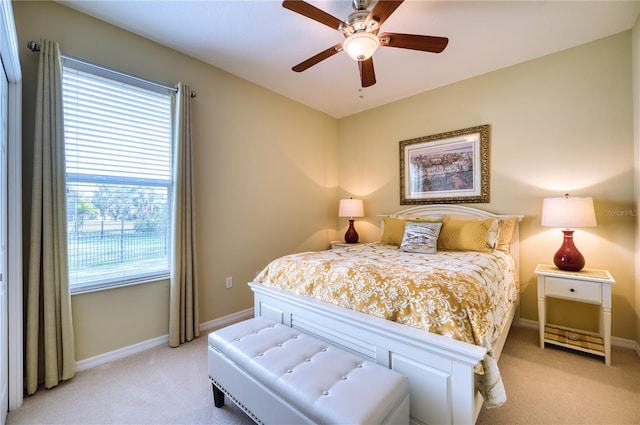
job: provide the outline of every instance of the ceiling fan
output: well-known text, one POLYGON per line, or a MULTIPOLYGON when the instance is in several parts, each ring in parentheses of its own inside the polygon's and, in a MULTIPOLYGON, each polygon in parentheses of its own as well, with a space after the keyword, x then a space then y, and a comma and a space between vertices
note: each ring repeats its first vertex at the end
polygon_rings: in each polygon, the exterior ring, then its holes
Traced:
POLYGON ((448 38, 431 36, 395 33, 378 33, 382 25, 405 0, 378 0, 370 11, 366 10, 373 1, 369 0, 352 0, 352 6, 354 10, 347 18, 345 22, 302 0, 286 0, 281 4, 285 8, 328 26, 344 34, 345 40, 321 52, 294 66, 291 70, 301 72, 338 53, 345 50, 350 57, 358 62, 362 87, 368 87, 374 85, 376 81, 372 57, 375 50, 380 46, 401 48, 436 53, 442 52, 448 44, 448 38))

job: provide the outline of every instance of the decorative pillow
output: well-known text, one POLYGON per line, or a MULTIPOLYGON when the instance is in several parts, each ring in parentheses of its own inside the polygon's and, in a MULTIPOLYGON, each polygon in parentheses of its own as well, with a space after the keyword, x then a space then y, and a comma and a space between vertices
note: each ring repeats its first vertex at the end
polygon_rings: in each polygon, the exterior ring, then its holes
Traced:
POLYGON ((487 236, 486 245, 489 250, 492 251, 496 248, 499 238, 500 224, 498 219, 487 217, 480 217, 464 215, 458 215, 448 214, 443 216, 443 221, 456 220, 478 221, 482 222, 488 220, 492 220, 487 236))
POLYGON ((438 250, 463 251, 470 251, 491 252, 497 243, 499 227, 499 220, 491 218, 474 218, 459 219, 449 216, 445 216, 443 224, 438 241, 438 250))
POLYGON ((509 252, 510 248, 510 241, 511 241, 517 220, 516 216, 511 217, 503 218, 499 219, 499 234, 498 241, 496 246, 496 250, 504 251, 505 252, 509 252))
POLYGON ((399 250, 406 252, 432 254, 437 252, 438 236, 443 223, 438 223, 414 221, 410 221, 405 224, 404 235, 399 250))
POLYGON ((383 217, 383 232, 380 241, 382 243, 400 246, 402 242, 405 231, 405 223, 409 221, 414 222, 441 222, 441 219, 433 218, 421 218, 417 217, 409 219, 389 216, 390 217, 383 217))
POLYGON ((380 242, 383 243, 390 244, 398 246, 401 244, 403 236, 405 229, 405 220, 391 217, 383 217, 383 231, 380 242))

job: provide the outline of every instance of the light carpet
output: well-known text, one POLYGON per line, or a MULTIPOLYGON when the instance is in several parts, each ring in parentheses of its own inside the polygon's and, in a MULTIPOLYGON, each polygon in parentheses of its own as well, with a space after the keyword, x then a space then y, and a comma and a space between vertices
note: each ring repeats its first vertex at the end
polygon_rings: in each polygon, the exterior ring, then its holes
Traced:
MULTIPOLYGON (((207 373, 207 353, 206 334, 178 348, 161 347, 79 373, 71 380, 52 390, 40 390, 34 396, 26 398, 23 406, 8 415, 7 424, 253 424, 252 420, 228 400, 223 409, 214 408, 211 388, 207 373)), ((617 347, 613 347, 612 366, 605 366, 602 358, 550 347, 543 350, 539 348, 536 329, 514 327, 511 331, 499 363, 508 396, 507 403, 499 408, 481 410, 477 424, 640 424, 640 360, 634 351, 617 347)))
POLYGON ((255 423, 229 400, 222 409, 214 407, 211 384, 208 378, 207 355, 207 339, 205 334, 198 338, 177 348, 165 346, 156 348, 110 363, 77 373, 75 377, 51 390, 41 389, 33 396, 25 398, 24 405, 7 416, 7 425, 22 424, 216 424, 247 425, 255 423))
POLYGON ((507 394, 507 403, 497 408, 482 410, 476 424, 640 424, 640 359, 634 350, 612 346, 612 366, 606 366, 602 357, 548 345, 544 350, 539 347, 538 330, 513 326, 499 362, 499 366, 507 394))

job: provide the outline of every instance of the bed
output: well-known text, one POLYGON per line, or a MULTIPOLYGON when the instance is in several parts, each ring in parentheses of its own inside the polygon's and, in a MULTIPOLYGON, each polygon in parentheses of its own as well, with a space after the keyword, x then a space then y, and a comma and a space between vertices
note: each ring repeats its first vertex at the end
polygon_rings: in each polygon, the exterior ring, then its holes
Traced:
POLYGON ((496 215, 479 209, 456 205, 428 205, 406 209, 381 218, 381 242, 355 245, 316 253, 297 253, 274 260, 249 284, 254 294, 254 314, 266 317, 327 341, 410 377, 411 419, 414 424, 474 423, 484 401, 490 406, 498 406, 506 400, 497 362, 518 306, 518 245, 520 216, 496 215))

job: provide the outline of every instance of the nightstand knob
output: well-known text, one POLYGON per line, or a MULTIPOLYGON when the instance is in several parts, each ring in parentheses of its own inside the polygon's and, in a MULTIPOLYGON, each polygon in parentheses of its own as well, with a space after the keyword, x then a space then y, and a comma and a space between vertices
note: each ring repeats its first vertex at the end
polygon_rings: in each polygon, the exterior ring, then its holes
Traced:
POLYGON ((571 288, 570 291, 570 292, 574 293, 572 292, 575 292, 575 289, 571 288))

